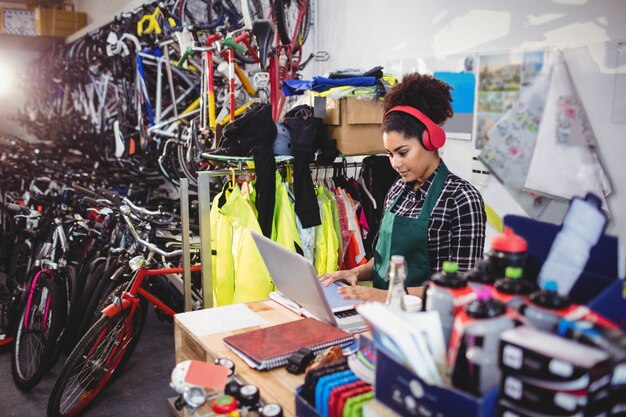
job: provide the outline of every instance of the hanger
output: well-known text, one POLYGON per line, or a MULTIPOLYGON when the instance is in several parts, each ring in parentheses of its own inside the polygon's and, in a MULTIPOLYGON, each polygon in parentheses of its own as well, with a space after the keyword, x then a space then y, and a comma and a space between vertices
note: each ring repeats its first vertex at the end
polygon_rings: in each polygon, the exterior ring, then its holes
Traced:
POLYGON ((236 183, 236 179, 235 170, 232 166, 230 169, 231 176, 230 181, 229 190, 232 190, 234 187, 236 183))

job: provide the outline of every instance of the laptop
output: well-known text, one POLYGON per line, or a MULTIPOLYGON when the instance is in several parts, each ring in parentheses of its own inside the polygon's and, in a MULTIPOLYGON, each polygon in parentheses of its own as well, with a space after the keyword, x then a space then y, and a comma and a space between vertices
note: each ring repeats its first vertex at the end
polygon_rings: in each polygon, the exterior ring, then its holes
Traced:
POLYGON ((360 332, 368 328, 363 318, 356 312, 355 306, 363 302, 359 300, 345 300, 337 292, 338 287, 346 284, 337 282, 325 287, 320 284, 314 266, 304 257, 255 232, 250 232, 278 291, 270 294, 270 298, 290 309, 305 316, 315 318, 351 333, 360 332))

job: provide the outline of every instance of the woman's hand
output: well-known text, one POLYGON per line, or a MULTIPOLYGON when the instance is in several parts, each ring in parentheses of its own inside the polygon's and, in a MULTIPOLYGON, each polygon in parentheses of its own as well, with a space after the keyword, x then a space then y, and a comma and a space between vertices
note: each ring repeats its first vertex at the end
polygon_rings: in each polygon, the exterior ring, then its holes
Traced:
POLYGON ((343 299, 348 300, 354 300, 377 301, 384 303, 387 297, 387 291, 385 290, 370 287, 366 286, 342 286, 338 288, 338 293, 341 294, 343 299))
POLYGON ((347 282, 351 286, 356 286, 358 281, 357 273, 352 270, 341 270, 333 272, 326 273, 318 277, 321 285, 325 287, 331 284, 336 281, 343 281, 347 282))

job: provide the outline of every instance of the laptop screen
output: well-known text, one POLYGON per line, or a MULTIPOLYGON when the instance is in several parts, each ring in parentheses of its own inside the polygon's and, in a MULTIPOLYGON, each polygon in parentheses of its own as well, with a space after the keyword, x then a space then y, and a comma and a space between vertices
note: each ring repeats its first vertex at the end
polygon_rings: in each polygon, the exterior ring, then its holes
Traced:
MULTIPOLYGON (((317 318, 331 324, 336 325, 336 321, 322 287, 319 282, 317 275, 313 266, 306 258, 288 249, 257 233, 252 232, 252 236, 278 291, 304 308, 317 318)), ((334 288, 333 304, 343 301, 336 292, 336 286, 332 286, 327 290, 330 296, 334 288)))

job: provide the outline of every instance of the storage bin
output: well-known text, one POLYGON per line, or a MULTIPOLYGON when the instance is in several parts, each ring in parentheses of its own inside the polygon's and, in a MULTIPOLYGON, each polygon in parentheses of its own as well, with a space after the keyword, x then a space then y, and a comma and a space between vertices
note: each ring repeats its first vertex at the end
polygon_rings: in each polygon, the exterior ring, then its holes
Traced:
POLYGON ((375 398, 382 403, 397 413, 403 416, 437 416, 490 417, 494 415, 499 391, 496 386, 480 398, 452 387, 446 387, 431 385, 427 383, 386 354, 384 350, 377 349, 376 369, 375 398))

